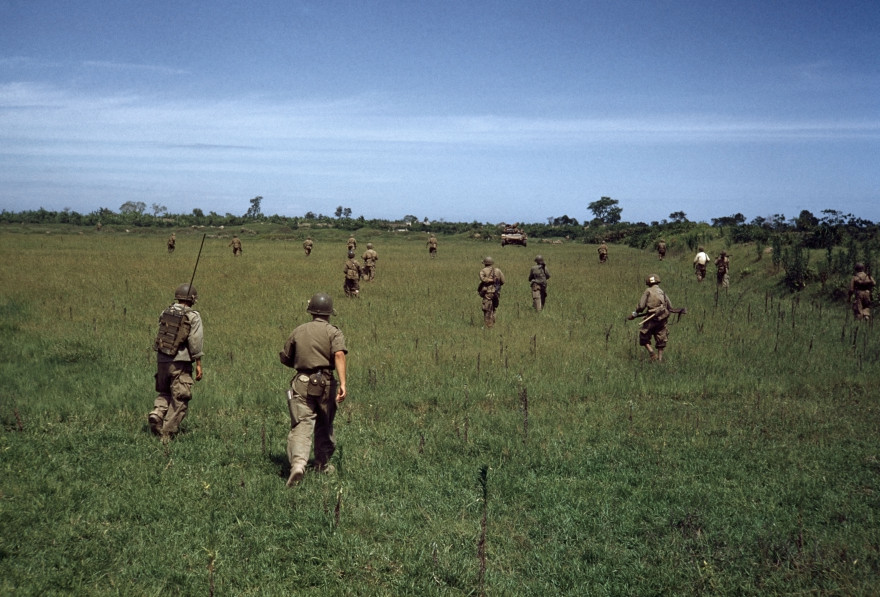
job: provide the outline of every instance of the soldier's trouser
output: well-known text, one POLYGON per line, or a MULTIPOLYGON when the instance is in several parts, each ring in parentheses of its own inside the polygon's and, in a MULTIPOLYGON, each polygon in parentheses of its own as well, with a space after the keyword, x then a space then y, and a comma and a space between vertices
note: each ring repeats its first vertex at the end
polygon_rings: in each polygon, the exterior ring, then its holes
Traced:
POLYGON ((652 319, 647 321, 643 322, 639 330, 639 342, 640 346, 650 345, 653 335, 655 348, 662 349, 667 345, 668 337, 667 319, 658 320, 652 319))
POLYGON ((531 288, 532 290, 533 304, 536 311, 541 311, 546 301, 546 286, 532 281, 531 288))
POLYGON ((484 313, 484 323, 486 327, 492 327, 496 321, 495 312, 499 303, 499 299, 497 294, 493 293, 491 294, 487 294, 482 297, 482 309, 484 313))
POLYGON ((375 278, 375 265, 366 265, 363 270, 362 276, 364 280, 371 281, 375 278))
POLYGON ((871 311, 870 307, 871 303, 871 290, 860 290, 855 293, 852 305, 853 312, 855 319, 870 319, 871 315, 871 311))
POLYGON ((158 362, 155 390, 159 393, 154 402, 154 408, 151 414, 156 414, 160 416, 163 422, 159 430, 162 435, 172 435, 178 432, 180 424, 187 414, 189 401, 192 397, 192 387, 194 382, 192 376, 192 364, 184 361, 158 362))
POLYGON ((327 464, 335 451, 336 446, 333 423, 337 409, 336 397, 337 385, 336 379, 332 379, 321 396, 308 396, 308 376, 299 373, 292 382, 293 396, 288 396, 288 406, 291 419, 291 426, 287 439, 287 453, 291 468, 298 466, 305 467, 312 448, 312 442, 314 437, 314 465, 319 468, 327 464))
POLYGON ((359 285, 357 280, 353 280, 346 278, 344 282, 344 292, 346 296, 351 297, 358 297, 359 293, 359 285))
POLYGON ((706 264, 695 264, 695 271, 698 281, 702 281, 705 277, 706 273, 706 264))

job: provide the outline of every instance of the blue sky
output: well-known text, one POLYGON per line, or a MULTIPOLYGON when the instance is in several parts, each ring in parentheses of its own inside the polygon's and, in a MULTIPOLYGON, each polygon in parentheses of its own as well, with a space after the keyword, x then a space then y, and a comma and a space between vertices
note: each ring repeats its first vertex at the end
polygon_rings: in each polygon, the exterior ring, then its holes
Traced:
POLYGON ((699 222, 742 212, 747 218, 833 209, 880 222, 880 3, 876 1, 533 1, 348 2, 328 1, 180 2, 0 0, 0 210, 69 209, 83 213, 132 201, 165 206, 171 213, 207 212, 245 214, 253 196, 261 195, 264 214, 333 213, 337 206, 350 207, 354 216, 488 222, 539 222, 564 214, 582 221, 591 217, 587 204, 607 195, 619 201, 624 221, 659 221, 680 210, 699 222))

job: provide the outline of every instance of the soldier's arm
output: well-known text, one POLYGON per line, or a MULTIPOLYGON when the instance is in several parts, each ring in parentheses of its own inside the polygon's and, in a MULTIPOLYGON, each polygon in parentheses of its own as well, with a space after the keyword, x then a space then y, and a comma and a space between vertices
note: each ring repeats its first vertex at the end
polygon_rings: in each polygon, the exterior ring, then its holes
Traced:
POLYGON ((334 353, 335 368, 338 373, 339 381, 337 388, 337 394, 336 399, 337 403, 341 403, 347 397, 346 376, 346 353, 343 351, 338 351, 334 353))

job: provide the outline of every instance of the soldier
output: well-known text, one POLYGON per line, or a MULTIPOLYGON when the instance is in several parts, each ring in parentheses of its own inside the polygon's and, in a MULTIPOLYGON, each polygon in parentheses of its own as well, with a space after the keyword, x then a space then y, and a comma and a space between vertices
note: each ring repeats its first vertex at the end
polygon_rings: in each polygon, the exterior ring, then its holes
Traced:
POLYGON ((729 269, 730 261, 726 251, 721 251, 719 257, 715 259, 714 263, 716 267, 716 275, 717 285, 725 289, 729 289, 729 269))
POLYGON ((547 291, 547 282, 550 277, 549 271, 547 270, 544 259, 541 255, 537 255, 534 260, 536 264, 531 268, 528 279, 531 286, 533 302, 534 307, 537 312, 541 312, 546 301, 547 291))
POLYGON ((372 243, 367 243, 367 250, 363 253, 362 258, 364 262, 362 273, 364 280, 371 281, 375 278, 375 271, 376 263, 378 260, 378 254, 373 248, 372 243))
POLYGON ((307 310, 312 316, 312 321, 296 327, 287 340, 279 356, 281 363, 296 370, 288 391, 288 402, 291 424, 287 439, 287 453, 290 464, 290 472, 287 482, 288 487, 295 485, 303 478, 314 437, 314 471, 332 474, 336 470, 329 461, 335 450, 336 445, 333 424, 338 404, 347 398, 346 383, 346 349, 344 336, 338 328, 329 323, 330 316, 335 314, 331 297, 324 293, 315 293, 309 301, 307 310), (338 372, 338 384, 333 374, 334 370, 338 372))
POLYGON ((313 246, 313 241, 309 235, 303 243, 303 248, 307 257, 309 256, 312 250, 313 246))
POLYGON ((429 254, 432 259, 436 257, 437 251, 438 242, 434 234, 431 235, 426 244, 429 250, 429 254))
POLYGON ((669 298, 659 286, 660 278, 655 273, 646 278, 646 283, 648 287, 644 292, 635 311, 628 317, 631 320, 643 313, 647 316, 642 320, 639 332, 639 344, 645 347, 650 356, 651 360, 662 361, 663 351, 667 344, 668 336, 667 321, 672 308, 669 298), (656 352, 650 345, 653 336, 656 352))
POLYGON ((599 263, 606 263, 608 256, 608 249, 607 245, 604 240, 603 240, 598 248, 599 263))
POLYGON ((662 237, 657 243, 656 248, 659 256, 659 260, 663 261, 667 251, 667 246, 665 241, 662 237))
POLYGON ((168 253, 173 253, 175 249, 176 243, 176 237, 174 233, 172 233, 169 238, 167 242, 167 247, 168 253))
POLYGON ((871 293, 876 284, 874 279, 870 275, 866 273, 864 264, 860 262, 855 264, 855 273, 851 279, 848 296, 852 303, 852 308, 854 316, 856 320, 870 320, 871 314, 871 293))
POLYGON ((189 284, 181 284, 175 291, 175 303, 164 310, 159 319, 159 330, 154 345, 157 355, 157 373, 155 377, 155 388, 158 394, 154 402, 154 408, 148 417, 150 430, 165 441, 174 437, 187 413, 189 401, 192 397, 193 378, 192 374, 194 361, 196 373, 195 380, 200 381, 203 375, 202 365, 204 333, 200 314, 192 308, 198 298, 197 290, 189 284))
POLYGON ((348 251, 353 251, 356 249, 357 245, 356 239, 352 236, 347 240, 347 245, 348 251))
POLYGON ((350 298, 357 298, 359 295, 359 283, 362 273, 362 269, 360 264, 355 258, 355 254, 353 250, 349 250, 348 254, 348 258, 344 265, 344 272, 345 276, 344 285, 344 291, 346 296, 350 298))
POLYGON ((697 255, 695 257, 693 262, 696 275, 698 282, 702 282, 706 275, 706 266, 710 259, 708 255, 705 252, 703 246, 699 246, 697 255))
POLYGON ((233 239, 228 246, 231 246, 233 251, 233 255, 236 256, 240 255, 243 251, 242 247, 242 243, 237 235, 233 235, 233 239))
POLYGON ((493 327, 495 320, 495 312, 499 304, 501 286, 506 282, 503 273, 498 269, 494 267, 494 262, 492 258, 487 256, 482 261, 484 266, 479 273, 480 281, 478 288, 478 292, 482 299, 482 309, 484 313, 484 321, 485 327, 489 328, 493 327))

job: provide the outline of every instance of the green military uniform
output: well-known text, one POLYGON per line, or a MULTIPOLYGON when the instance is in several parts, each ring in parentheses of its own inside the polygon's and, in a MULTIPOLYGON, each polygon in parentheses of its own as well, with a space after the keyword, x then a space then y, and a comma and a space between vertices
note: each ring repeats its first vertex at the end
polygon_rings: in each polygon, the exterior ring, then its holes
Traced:
POLYGON ((639 344, 645 347, 652 359, 662 360, 663 351, 668 341, 668 330, 667 326, 668 318, 672 308, 669 298, 659 286, 660 278, 656 275, 651 275, 645 280, 648 287, 644 292, 633 315, 648 313, 642 322, 639 331, 639 344), (651 340, 653 336, 656 352, 651 348, 651 340))
POLYGON ((547 295, 547 282, 550 278, 550 274, 546 267, 544 259, 540 254, 535 259, 536 264, 531 268, 528 279, 530 283, 532 292, 533 305, 536 311, 540 312, 545 304, 547 295))
POLYGON ((484 315, 484 323, 487 328, 493 327, 496 320, 495 314, 499 304, 501 286, 506 282, 503 273, 498 269, 494 267, 494 262, 491 257, 486 257, 483 261, 484 266, 479 273, 480 282, 478 288, 478 293, 482 298, 482 308, 484 315))
POLYGON ((233 251, 233 255, 236 256, 242 253, 243 249, 242 248, 242 242, 237 236, 233 236, 232 240, 228 246, 231 246, 233 251))
POLYGON ((311 298, 308 309, 313 317, 312 321, 296 327, 287 340, 279 356, 281 363, 296 370, 296 374, 291 381, 288 396, 288 406, 291 422, 290 430, 287 437, 287 453, 291 467, 288 486, 296 484, 303 476, 314 439, 314 468, 319 471, 331 471, 329 463, 336 447, 333 425, 338 403, 346 398, 345 381, 345 356, 347 352, 344 335, 338 328, 329 323, 329 317, 332 312, 332 300, 328 295, 319 293, 311 298), (334 379, 334 371, 338 372, 339 380, 334 379))
POLYGON ((729 288, 729 270, 730 262, 729 257, 725 251, 722 251, 719 256, 714 262, 716 269, 716 276, 717 284, 725 289, 729 288))
POLYGON ((599 246, 598 250, 599 262, 604 264, 607 260, 608 256, 608 249, 607 244, 603 243, 599 246))
POLYGON ((175 234, 171 234, 167 242, 167 249, 169 253, 170 253, 174 252, 176 245, 176 238, 175 234))
POLYGON ((363 280, 372 281, 375 277, 375 270, 378 259, 378 254, 373 248, 372 243, 367 243, 367 250, 363 253, 362 258, 364 262, 362 273, 363 280))
POLYGON ((663 260, 666 254, 667 250, 667 246, 664 240, 660 239, 656 246, 659 257, 659 260, 663 260))
POLYGON ((163 353, 163 346, 158 335, 154 347, 157 352, 157 372, 155 378, 155 389, 158 394, 154 401, 154 407, 148 418, 150 428, 152 432, 165 438, 172 438, 179 430, 179 426, 187 414, 189 402, 192 397, 193 375, 193 363, 196 363, 196 381, 202 378, 201 359, 203 355, 204 332, 200 314, 191 308, 190 303, 194 304, 198 294, 194 288, 190 294, 190 285, 180 285, 175 293, 178 302, 167 308, 160 317, 160 336, 163 331, 163 320, 174 320, 182 315, 184 332, 188 326, 188 331, 174 347, 163 353))
POLYGON ((345 276, 343 289, 347 297, 356 299, 359 295, 359 281, 362 275, 362 271, 360 263, 354 257, 353 251, 349 251, 347 260, 344 265, 344 272, 345 276))
POLYGON ((432 234, 425 245, 428 247, 430 258, 435 258, 436 257, 438 242, 434 234, 432 234))
POLYGON ((309 256, 313 248, 313 242, 312 240, 309 236, 303 243, 303 247, 306 256, 309 256))
POLYGON ((857 263, 855 267, 856 272, 851 280, 849 290, 849 297, 852 301, 852 308, 855 319, 860 320, 860 319, 869 320, 871 316, 871 293, 876 284, 874 279, 864 271, 865 268, 863 264, 857 263))

